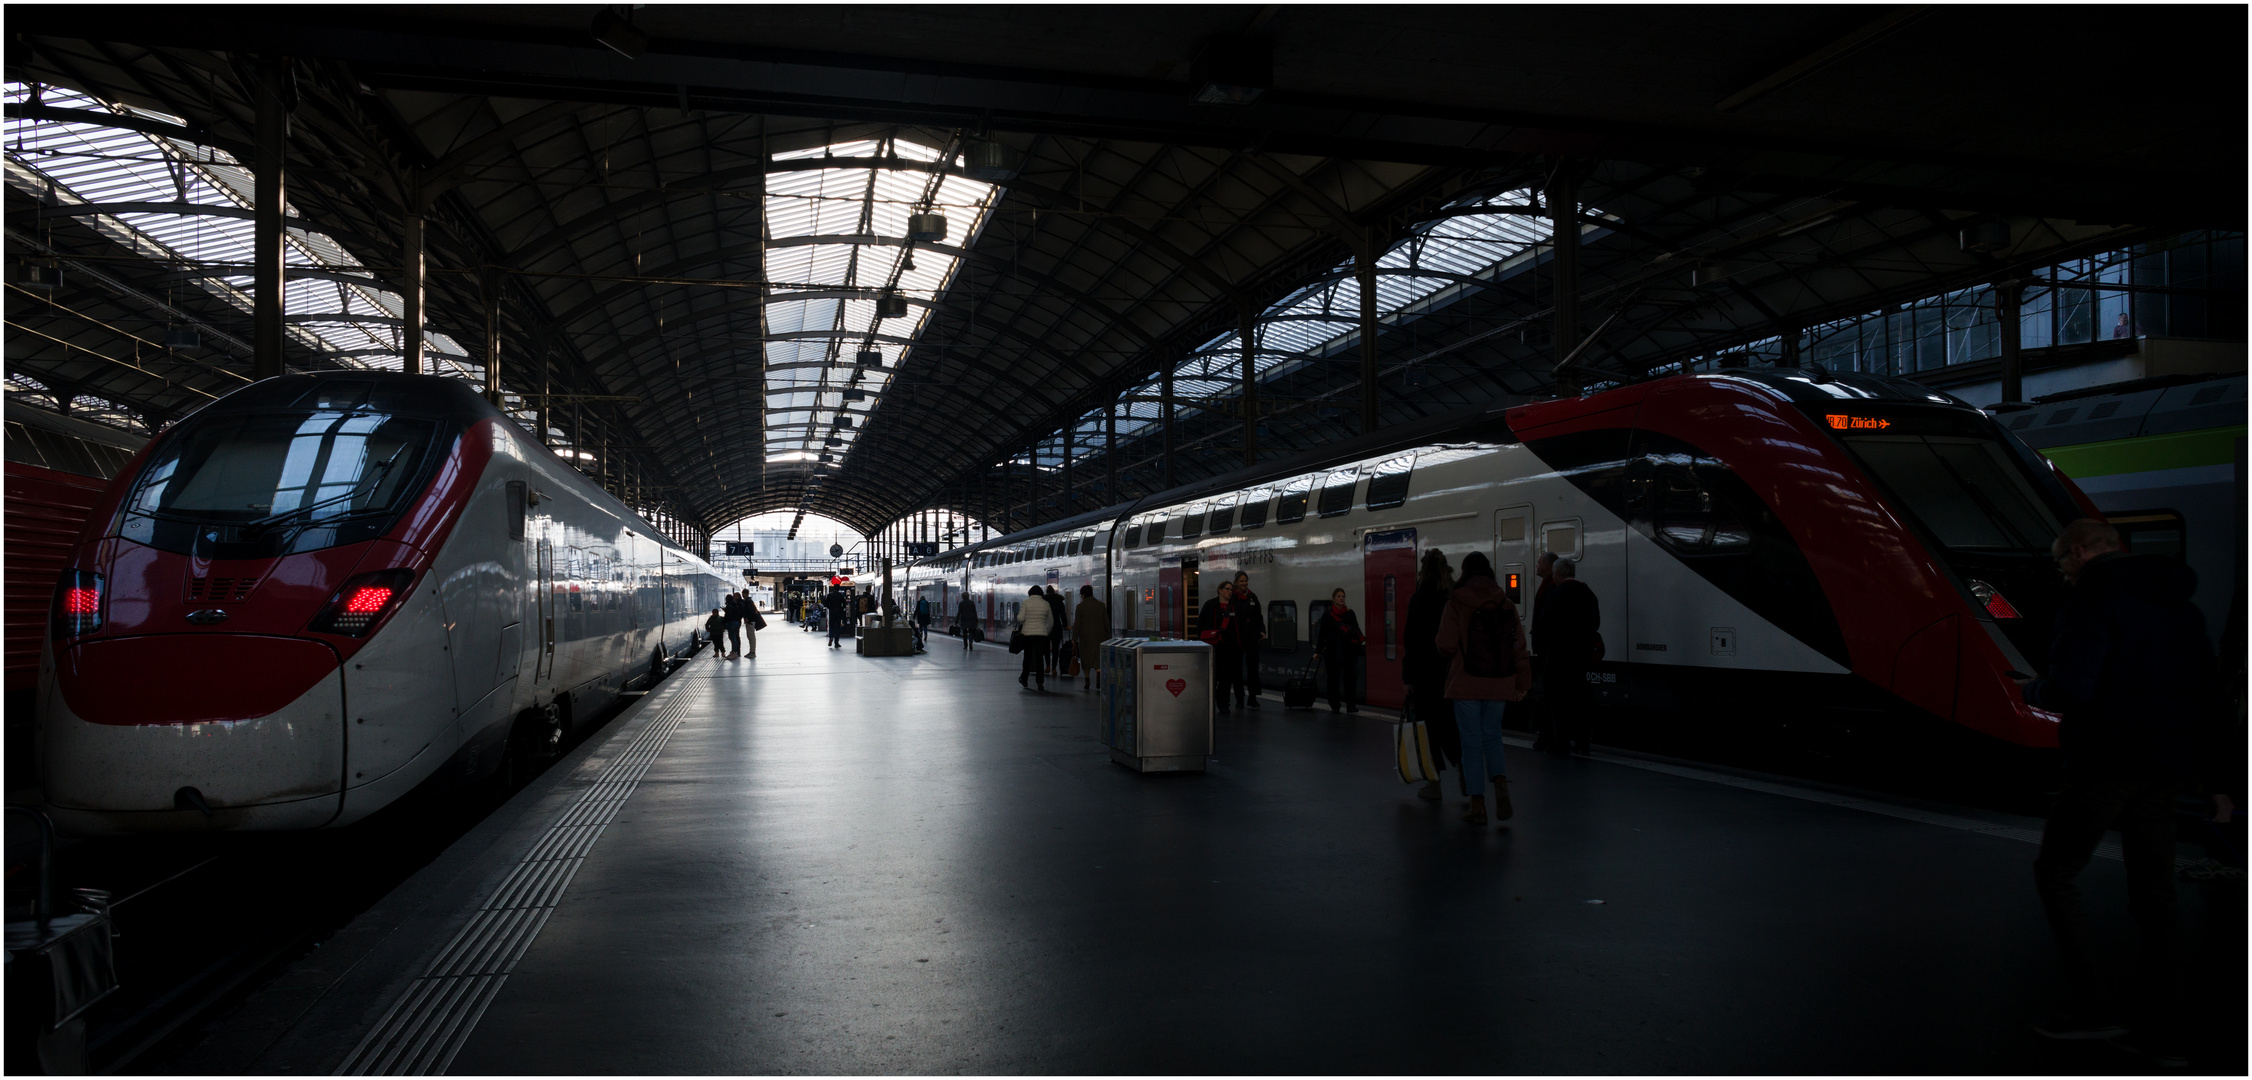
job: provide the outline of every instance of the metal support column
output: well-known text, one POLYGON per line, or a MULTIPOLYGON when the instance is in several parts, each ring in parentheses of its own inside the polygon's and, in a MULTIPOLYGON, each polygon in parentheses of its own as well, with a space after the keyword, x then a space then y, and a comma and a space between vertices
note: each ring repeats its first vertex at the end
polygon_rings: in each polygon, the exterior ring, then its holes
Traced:
POLYGON ((1247 306, 1239 311, 1239 334, 1243 416, 1244 464, 1249 466, 1257 463, 1257 432, 1259 415, 1255 358, 1256 348, 1256 311, 1247 306))
POLYGON ((1361 363, 1361 433, 1366 434, 1375 431, 1378 425, 1379 406, 1377 366, 1377 288, 1375 235, 1373 231, 1364 242, 1356 260, 1359 289, 1359 328, 1361 363))
POLYGON ((1117 403, 1113 402, 1106 408, 1105 433, 1105 448, 1104 452, 1106 468, 1104 505, 1115 505, 1118 500, 1116 459, 1117 403))
POLYGON ((1162 361, 1160 402, 1162 413, 1161 423, 1162 433, 1162 488, 1169 489, 1175 486, 1174 368, 1174 362, 1170 357, 1162 361))
MULTIPOLYGON (((422 374, 425 349, 424 334, 424 300, 426 269, 423 216, 411 210, 404 220, 402 232, 403 266, 401 280, 403 307, 401 352, 404 372, 408 374, 422 374)), ((409 194, 410 202, 419 202, 419 194, 409 194)))
POLYGON ((285 261, 284 217, 286 200, 284 163, 288 130, 289 61, 285 58, 262 58, 257 67, 256 133, 257 143, 254 183, 254 282, 253 379, 276 378, 284 373, 285 261))
POLYGON ((2023 401, 2023 381, 2021 339, 2023 282, 2014 279, 1996 282, 1993 287, 1996 298, 2000 337, 2001 389, 2000 396, 2002 401, 2015 402, 2023 401))
POLYGON ((499 300, 503 280, 499 269, 488 267, 481 277, 484 312, 484 356, 485 362, 484 393, 488 401, 496 407, 501 406, 499 300))
POLYGON ((1572 163, 1566 162, 1559 165, 1548 192, 1552 228, 1553 266, 1554 355, 1558 366, 1555 375, 1559 392, 1577 393, 1584 382, 1578 374, 1563 369, 1563 362, 1572 355, 1579 342, 1578 327, 1579 284, 1577 275, 1580 233, 1577 182, 1572 163))

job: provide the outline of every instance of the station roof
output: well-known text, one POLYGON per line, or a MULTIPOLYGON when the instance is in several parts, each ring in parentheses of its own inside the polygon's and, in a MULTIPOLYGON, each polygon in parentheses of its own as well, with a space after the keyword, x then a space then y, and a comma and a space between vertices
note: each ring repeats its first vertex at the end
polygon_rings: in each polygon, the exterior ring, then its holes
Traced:
POLYGON ((433 367, 481 375, 485 289, 499 297, 502 384, 583 461, 646 506, 710 530, 757 511, 800 508, 871 530, 932 504, 1024 521, 1064 517, 1103 500, 1065 491, 1065 465, 1144 491, 1242 465, 1240 329, 1252 326, 1261 455, 1301 450, 1358 432, 1357 251, 1376 258, 1384 425, 1554 387, 1547 190, 1562 169, 1581 178, 1581 322, 1598 332, 1584 363, 1620 376, 2187 228, 2242 228, 2245 167, 2243 8, 1174 7, 473 6, 11 9, 9 250, 67 259, 62 289, 9 293, 10 374, 149 423, 181 416, 247 373, 249 149, 254 135, 245 63, 257 56, 293 57, 291 364, 396 366, 401 219, 427 205, 433 367), (1158 465, 1160 371, 1180 404, 1172 478, 1158 465), (944 231, 913 238, 910 218, 941 216, 944 231), (1964 244, 1964 231, 1997 226, 2001 243, 1964 244))

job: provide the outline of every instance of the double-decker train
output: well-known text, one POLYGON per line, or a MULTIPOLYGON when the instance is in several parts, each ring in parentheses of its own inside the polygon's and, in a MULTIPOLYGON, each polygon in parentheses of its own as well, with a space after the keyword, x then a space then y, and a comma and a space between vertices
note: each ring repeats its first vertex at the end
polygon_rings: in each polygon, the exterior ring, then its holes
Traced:
POLYGON ((1672 708, 1719 700, 1918 720, 2017 747, 2054 747, 2057 719, 2020 701, 2011 673, 2039 673, 2064 586, 2046 549, 2065 521, 2100 514, 2070 481, 1981 410, 1904 380, 1792 370, 1674 376, 1565 399, 1447 418, 1407 443, 1358 440, 1319 456, 1241 474, 941 555, 907 571, 906 592, 929 597, 949 628, 963 590, 977 603, 985 632, 1003 637, 1031 585, 1055 584, 1075 605, 1082 584, 1105 596, 1121 633, 1190 637, 1216 578, 1246 571, 1264 607, 1267 636, 1261 667, 1269 685, 1309 662, 1312 630, 1341 586, 1369 634, 1361 681, 1372 704, 1401 703, 1401 636, 1421 551, 1485 552, 1514 596, 1536 619, 1534 566, 1541 551, 1570 556, 1599 599, 1606 659, 1593 674, 1605 703, 1672 708))
POLYGON ((669 654, 692 649, 703 618, 736 583, 609 496, 458 379, 356 372, 290 376, 257 382, 206 407, 147 444, 94 505, 58 583, 38 680, 41 782, 59 828, 81 835, 188 829, 306 829, 355 822, 433 779, 474 779, 556 755, 569 729, 637 682, 659 676, 669 654))

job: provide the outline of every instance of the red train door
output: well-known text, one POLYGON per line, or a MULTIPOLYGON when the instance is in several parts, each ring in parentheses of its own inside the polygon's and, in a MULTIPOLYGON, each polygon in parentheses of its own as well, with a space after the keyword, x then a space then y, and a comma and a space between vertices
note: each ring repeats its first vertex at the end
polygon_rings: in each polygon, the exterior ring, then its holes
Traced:
POLYGON ((1365 695, 1370 704, 1396 708, 1405 700, 1402 678, 1402 642, 1408 601, 1415 588, 1417 533, 1413 528, 1366 534, 1363 539, 1364 588, 1363 631, 1366 636, 1365 695))
POLYGON ((1161 560, 1158 577, 1158 636, 1177 638, 1182 636, 1183 599, 1182 595, 1183 573, 1180 559, 1176 558, 1161 560))

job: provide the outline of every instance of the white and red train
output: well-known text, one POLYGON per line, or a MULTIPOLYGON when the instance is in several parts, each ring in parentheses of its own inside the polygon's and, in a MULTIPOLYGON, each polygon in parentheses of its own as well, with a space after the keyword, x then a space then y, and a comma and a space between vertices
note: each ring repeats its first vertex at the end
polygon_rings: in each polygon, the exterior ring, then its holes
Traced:
POLYGON ((1310 635, 1334 588, 1345 587, 1369 634, 1364 680, 1368 701, 1395 706, 1402 700, 1399 639, 1422 550, 1484 551, 1529 608, 1539 552, 1567 553, 1600 600, 1606 659, 1596 674, 1604 701, 1664 708, 1728 701, 1925 720, 2019 748, 2055 746, 2055 718, 2021 703, 2009 673, 2041 671, 2051 618, 2064 593, 2046 546, 2066 520, 2100 514, 2069 481, 1980 410, 1907 381, 1796 370, 1677 376, 1455 420, 1411 445, 1374 446, 1167 493, 1148 505, 1128 506, 943 554, 904 573, 906 593, 928 598, 946 628, 965 589, 977 603, 989 638, 1002 638, 1031 585, 1055 583, 1075 606, 1081 584, 1109 597, 1114 627, 1130 633, 1188 637, 1217 577, 1247 570, 1266 611, 1269 640, 1262 664, 1270 686, 1310 660, 1310 635))
POLYGON ((350 372, 266 379, 217 401, 150 442, 108 488, 89 516, 58 586, 39 676, 39 754, 45 794, 58 827, 81 836, 184 829, 301 829, 350 824, 433 779, 472 779, 558 753, 569 727, 663 667, 668 654, 693 649, 704 616, 735 582, 659 533, 456 379, 350 372))

